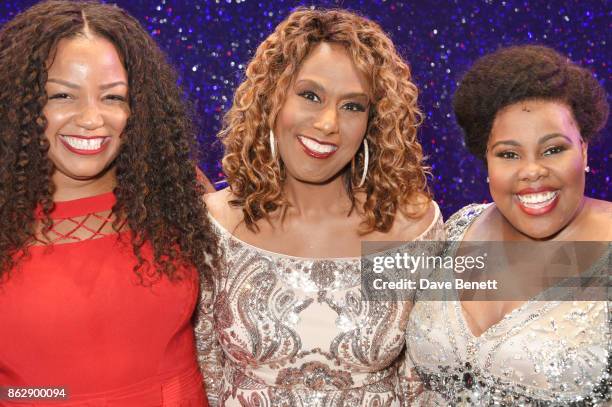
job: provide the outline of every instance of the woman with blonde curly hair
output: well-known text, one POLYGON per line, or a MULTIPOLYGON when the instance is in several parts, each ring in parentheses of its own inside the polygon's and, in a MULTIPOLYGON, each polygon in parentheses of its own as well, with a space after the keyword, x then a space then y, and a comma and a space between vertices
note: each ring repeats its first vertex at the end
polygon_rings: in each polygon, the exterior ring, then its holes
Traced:
POLYGON ((209 400, 214 405, 283 405, 292 406, 399 405, 404 398, 404 380, 398 380, 398 367, 404 344, 404 327, 411 304, 406 301, 362 301, 360 278, 361 241, 433 240, 441 237, 441 215, 428 190, 421 146, 415 138, 421 115, 417 107, 417 89, 411 81, 410 71, 378 24, 347 11, 297 9, 261 44, 246 71, 246 79, 238 88, 221 134, 226 149, 223 165, 230 188, 207 196, 207 201, 225 256, 225 263, 218 274, 213 293, 205 292, 201 303, 202 311, 196 331, 209 400))

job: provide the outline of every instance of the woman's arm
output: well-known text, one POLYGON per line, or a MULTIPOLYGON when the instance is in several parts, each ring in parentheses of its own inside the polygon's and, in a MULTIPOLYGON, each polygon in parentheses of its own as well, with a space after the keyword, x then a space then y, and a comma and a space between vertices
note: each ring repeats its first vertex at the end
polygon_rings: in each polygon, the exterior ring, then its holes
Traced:
POLYGON ((423 391, 423 385, 415 369, 409 354, 404 348, 404 352, 400 355, 400 359, 398 371, 398 386, 396 390, 396 393, 402 407, 406 407, 418 405, 419 404, 415 404, 418 397, 423 391))
POLYGON ((200 301, 198 307, 194 328, 195 332, 197 355, 198 363, 203 376, 203 380, 210 407, 217 407, 219 404, 219 399, 220 385, 222 381, 224 364, 223 351, 218 341, 214 327, 213 310, 214 298, 212 284, 208 281, 204 281, 201 285, 200 301))

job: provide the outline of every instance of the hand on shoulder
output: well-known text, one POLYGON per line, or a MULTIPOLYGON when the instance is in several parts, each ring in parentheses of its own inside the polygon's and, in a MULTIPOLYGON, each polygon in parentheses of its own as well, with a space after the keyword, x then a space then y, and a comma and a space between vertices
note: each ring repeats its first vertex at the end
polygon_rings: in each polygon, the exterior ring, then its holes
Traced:
POLYGON ((227 230, 233 230, 238 223, 242 220, 242 211, 238 208, 231 207, 229 203, 233 198, 233 195, 228 187, 221 190, 203 195, 203 198, 207 209, 211 217, 227 230))
MULTIPOLYGON (((393 227, 390 234, 396 237, 396 240, 409 241, 420 237, 433 228, 438 228, 443 231, 443 223, 436 203, 432 200, 424 198, 419 198, 401 210, 397 211, 393 227)), ((431 238, 438 238, 433 236, 431 238)))

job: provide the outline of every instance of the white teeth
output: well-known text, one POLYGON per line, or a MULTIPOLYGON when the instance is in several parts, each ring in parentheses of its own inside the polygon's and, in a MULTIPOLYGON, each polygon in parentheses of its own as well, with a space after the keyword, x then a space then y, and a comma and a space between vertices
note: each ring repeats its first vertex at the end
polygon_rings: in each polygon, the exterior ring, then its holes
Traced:
POLYGON ((98 150, 101 146, 105 138, 93 138, 85 139, 67 136, 61 136, 63 140, 67 142, 70 146, 76 149, 83 150, 98 150))
POLYGON ((317 153, 322 154, 327 154, 337 150, 338 147, 336 146, 325 144, 321 144, 312 139, 300 136, 299 138, 302 143, 309 149, 317 153))
POLYGON ((551 203, 558 195, 559 191, 549 191, 547 192, 528 194, 517 195, 517 197, 522 204, 528 207, 537 208, 544 207, 551 203))

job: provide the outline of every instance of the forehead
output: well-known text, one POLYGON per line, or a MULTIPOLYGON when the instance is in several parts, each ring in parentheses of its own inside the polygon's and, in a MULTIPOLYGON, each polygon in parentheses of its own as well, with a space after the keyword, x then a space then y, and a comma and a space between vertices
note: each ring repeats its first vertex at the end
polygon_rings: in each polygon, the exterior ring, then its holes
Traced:
POLYGON ((336 43, 321 42, 314 47, 303 61, 296 75, 295 80, 308 79, 314 80, 321 83, 326 88, 342 90, 344 92, 359 92, 369 94, 370 85, 364 74, 359 71, 348 51, 344 46, 336 43))
POLYGON ((535 139, 549 134, 558 133, 563 134, 571 138, 580 139, 580 133, 571 110, 565 103, 558 101, 532 100, 526 100, 508 106, 499 111, 495 117, 492 128, 489 142, 507 138, 520 139, 535 139))
POLYGON ((109 79, 123 80, 127 80, 127 74, 120 57, 114 45, 106 39, 98 36, 84 35, 78 37, 62 39, 58 44, 56 50, 48 70, 50 76, 55 75, 68 76, 70 80, 77 81, 99 76, 109 79))

